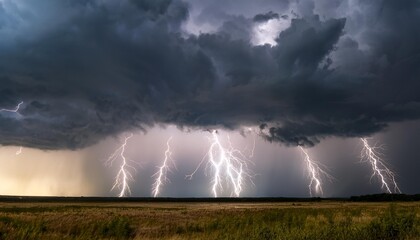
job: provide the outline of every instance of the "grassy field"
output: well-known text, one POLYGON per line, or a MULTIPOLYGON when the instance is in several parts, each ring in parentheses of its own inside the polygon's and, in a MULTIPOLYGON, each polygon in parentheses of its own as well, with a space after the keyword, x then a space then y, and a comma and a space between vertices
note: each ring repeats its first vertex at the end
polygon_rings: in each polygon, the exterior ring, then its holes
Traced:
POLYGON ((58 203, 0 203, 0 239, 256 239, 260 240, 269 239, 411 239, 420 239, 420 202, 374 203, 360 203, 333 201, 314 202, 245 203, 128 203, 93 203, 58 203))

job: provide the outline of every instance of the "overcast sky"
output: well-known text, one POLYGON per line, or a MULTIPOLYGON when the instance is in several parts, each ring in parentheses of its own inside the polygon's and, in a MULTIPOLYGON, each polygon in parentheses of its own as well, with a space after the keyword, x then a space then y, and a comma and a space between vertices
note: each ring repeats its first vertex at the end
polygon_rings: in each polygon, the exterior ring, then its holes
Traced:
MULTIPOLYGON (((127 144, 125 155, 137 169, 131 182, 132 196, 150 196, 154 173, 163 160, 167 139, 172 136, 171 147, 176 168, 168 173, 169 182, 161 188, 163 196, 212 196, 212 165, 203 165, 191 181, 185 179, 206 155, 215 137, 211 132, 215 129, 223 147, 241 150, 251 175, 244 178, 242 196, 308 196, 310 179, 300 147, 306 150, 314 161, 334 178, 330 181, 321 175, 324 196, 344 196, 385 192, 377 176, 371 178, 372 170, 368 162, 359 162, 362 145, 360 138, 368 138, 370 144, 385 144, 382 157, 393 172, 402 193, 418 193, 420 188, 418 141, 420 134, 420 28, 420 2, 415 0, 397 1, 339 0, 187 0, 58 0, 0 0, 0 108, 12 110, 23 100, 18 112, 0 111, 0 159, 3 163, 0 173, 0 194, 47 195, 87 195, 118 196, 118 188, 111 191, 121 158, 107 167, 104 162, 131 132, 135 134, 127 144), (250 153, 255 139, 255 153, 250 153), (15 155, 22 145, 22 154, 15 155)), ((232 188, 229 184, 219 194, 230 196, 232 188)))

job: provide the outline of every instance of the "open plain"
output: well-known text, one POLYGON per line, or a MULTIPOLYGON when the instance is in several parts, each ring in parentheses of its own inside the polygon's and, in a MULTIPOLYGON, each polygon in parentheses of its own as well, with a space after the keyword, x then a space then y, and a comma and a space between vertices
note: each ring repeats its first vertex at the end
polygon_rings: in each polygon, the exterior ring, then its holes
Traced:
POLYGON ((0 239, 259 239, 420 239, 420 202, 354 202, 342 200, 289 201, 204 201, 196 200, 187 202, 177 201, 116 201, 76 200, 69 199, 64 201, 60 200, 36 201, 0 201, 0 239))

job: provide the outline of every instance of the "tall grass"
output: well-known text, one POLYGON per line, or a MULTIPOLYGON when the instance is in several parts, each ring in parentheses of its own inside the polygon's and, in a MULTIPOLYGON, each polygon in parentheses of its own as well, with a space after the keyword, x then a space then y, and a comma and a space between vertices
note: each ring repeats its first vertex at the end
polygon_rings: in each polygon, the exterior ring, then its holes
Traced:
POLYGON ((42 207, 34 205, 20 207, 0 206, 0 239, 256 239, 260 240, 271 239, 378 239, 420 239, 420 202, 395 204, 383 203, 371 203, 361 204, 321 202, 319 203, 304 203, 297 205, 292 203, 272 204, 219 204, 215 203, 203 204, 165 204, 161 205, 133 204, 129 206, 108 205, 104 206, 55 206, 50 208, 44 204, 42 207))

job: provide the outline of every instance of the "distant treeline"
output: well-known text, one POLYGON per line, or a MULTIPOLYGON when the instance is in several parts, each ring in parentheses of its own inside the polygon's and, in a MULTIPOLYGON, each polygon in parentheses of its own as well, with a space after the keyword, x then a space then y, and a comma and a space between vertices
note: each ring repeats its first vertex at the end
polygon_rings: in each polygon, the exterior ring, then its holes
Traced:
POLYGON ((359 201, 376 202, 395 201, 420 201, 420 194, 411 195, 403 194, 388 194, 385 193, 381 194, 374 194, 370 195, 354 196, 350 197, 350 201, 359 201))
POLYGON ((218 203, 235 203, 258 202, 264 203, 265 202, 309 202, 332 201, 362 201, 373 202, 396 201, 420 201, 420 194, 411 195, 401 194, 375 194, 371 195, 353 196, 349 198, 321 198, 317 197, 311 198, 289 198, 283 197, 271 198, 149 198, 127 197, 122 198, 112 197, 42 197, 20 196, 0 196, 0 202, 67 202, 71 203, 78 202, 82 203, 87 202, 133 202, 131 203, 140 202, 144 203, 151 202, 198 202, 209 203, 213 202, 218 203))

